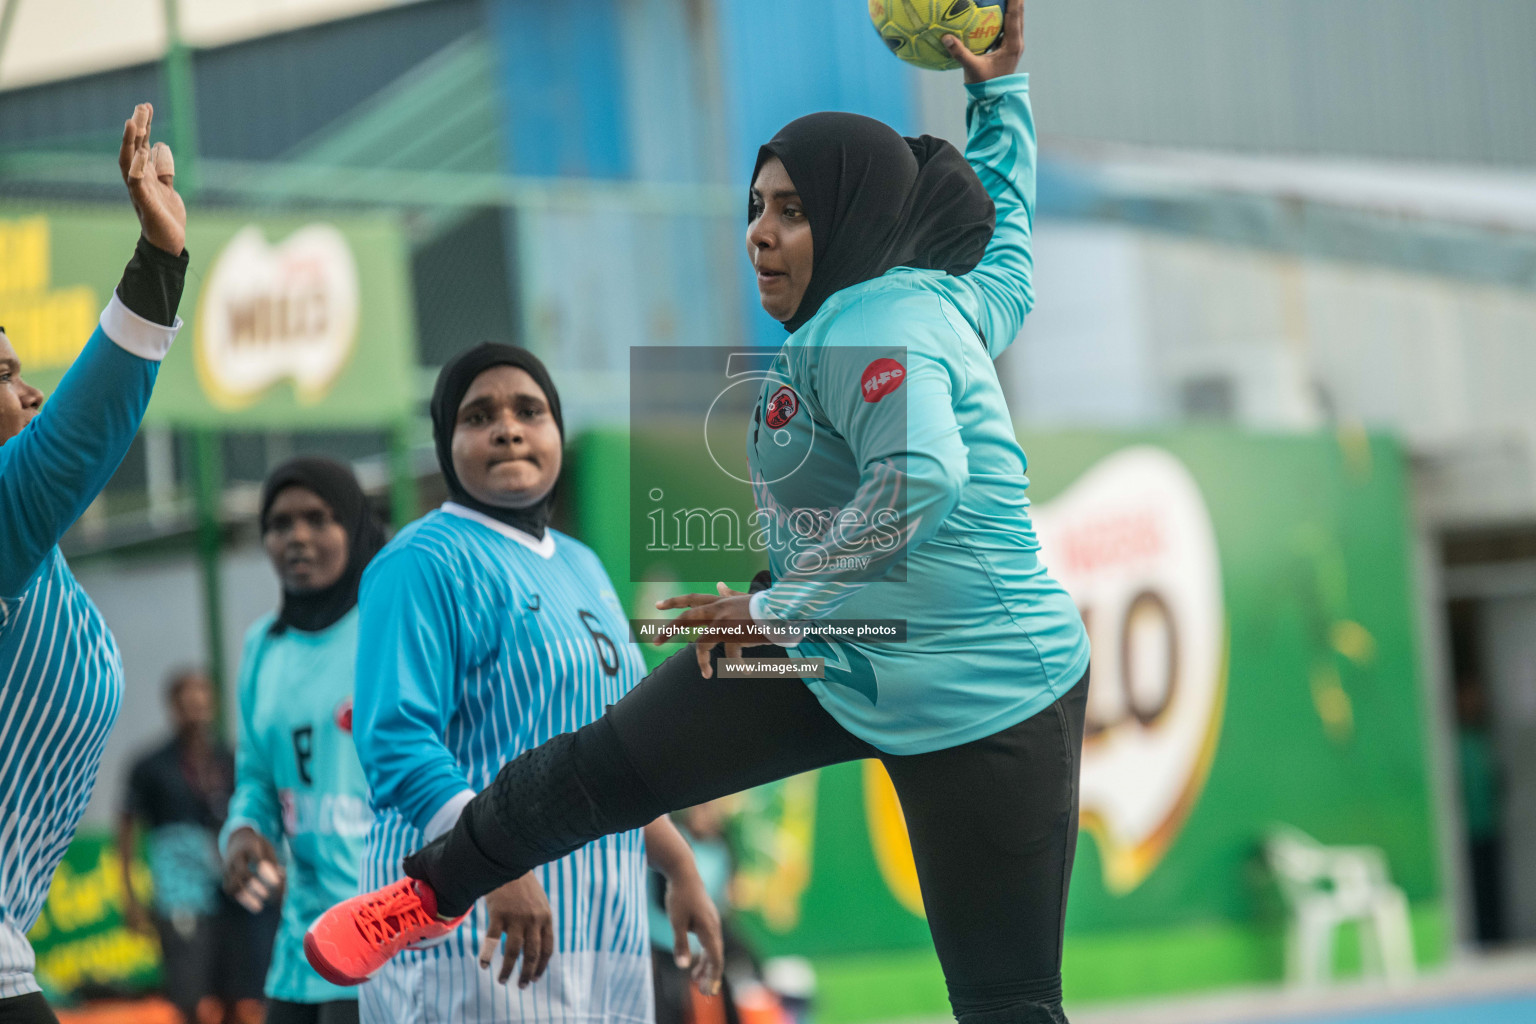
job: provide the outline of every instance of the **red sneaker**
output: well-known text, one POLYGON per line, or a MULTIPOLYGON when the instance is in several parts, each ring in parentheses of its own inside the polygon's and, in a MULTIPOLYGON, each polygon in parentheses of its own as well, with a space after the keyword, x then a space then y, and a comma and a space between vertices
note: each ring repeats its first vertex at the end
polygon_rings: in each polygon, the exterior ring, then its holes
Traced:
POLYGON ((327 910, 305 932, 304 949, 310 965, 324 978, 336 985, 359 985, 408 944, 445 936, 459 926, 467 914, 446 922, 438 919, 435 894, 427 884, 407 877, 386 887, 351 898, 327 910))

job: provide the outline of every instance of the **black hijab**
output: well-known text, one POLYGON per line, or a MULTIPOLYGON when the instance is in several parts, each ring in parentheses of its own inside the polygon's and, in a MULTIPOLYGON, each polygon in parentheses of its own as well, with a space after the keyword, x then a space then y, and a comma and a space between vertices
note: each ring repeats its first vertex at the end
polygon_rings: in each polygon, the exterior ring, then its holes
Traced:
POLYGON ((897 266, 944 270, 953 276, 969 272, 981 259, 995 227, 995 206, 969 162, 950 144, 934 137, 905 138, 882 122, 856 114, 823 111, 791 122, 759 150, 752 181, 770 156, 778 156, 798 192, 811 226, 814 256, 813 274, 801 303, 785 327, 792 333, 814 316, 826 299, 843 288, 878 277, 897 266))
POLYGON ((451 500, 542 540, 559 482, 539 501, 525 508, 515 509, 490 505, 472 497, 464 488, 453 467, 451 447, 458 410, 474 379, 491 367, 505 365, 525 370, 542 390, 563 442, 563 422, 559 394, 543 363, 532 353, 520 347, 486 342, 460 353, 443 367, 437 379, 430 408, 437 457, 451 500))
POLYGON ((328 587, 306 592, 284 591, 281 606, 270 632, 277 635, 290 627, 307 632, 317 632, 330 627, 357 604, 359 584, 364 568, 385 543, 384 531, 351 470, 338 462, 322 457, 300 457, 285 462, 270 473, 263 486, 260 519, 263 535, 267 530, 270 510, 278 495, 288 487, 297 486, 311 490, 329 506, 335 519, 348 534, 347 562, 339 579, 328 587))

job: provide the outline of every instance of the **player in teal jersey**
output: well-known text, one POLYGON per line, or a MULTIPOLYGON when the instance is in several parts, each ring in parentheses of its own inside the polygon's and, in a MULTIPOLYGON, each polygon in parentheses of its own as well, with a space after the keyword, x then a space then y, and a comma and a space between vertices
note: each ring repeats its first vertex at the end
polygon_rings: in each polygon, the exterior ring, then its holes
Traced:
MULTIPOLYGON (((525 753, 464 809, 454 829, 405 860, 426 911, 453 916, 480 892, 589 840, 652 815, 813 768, 859 758, 880 758, 901 797, 929 925, 961 1024, 1060 1024, 1063 918, 1077 831, 1077 795, 1089 653, 1086 631, 1070 598, 1041 565, 1027 506, 1025 466, 991 359, 1012 341, 1032 303, 1030 246, 1035 144, 1025 75, 1013 75, 1023 48, 1022 3, 1010 4, 1001 49, 979 58, 951 44, 966 73, 970 135, 965 158, 937 139, 904 139, 878 122, 848 114, 815 114, 792 123, 762 148, 754 174, 746 239, 764 308, 791 332, 758 401, 747 444, 756 502, 769 529, 770 583, 753 594, 686 595, 657 605, 689 608, 678 621, 717 629, 691 651, 673 656, 596 722, 525 753), (826 679, 732 681, 713 658, 714 640, 789 644, 820 623, 824 633, 799 640, 797 654, 826 658, 826 679), (906 618, 905 644, 833 641, 826 619, 906 618)), ((359 934, 354 913, 344 905, 324 915, 311 930, 333 941, 359 934)), ((388 953, 390 939, 350 944, 359 962, 388 953)), ((753 646, 754 656, 784 656, 783 646, 753 646)))
POLYGON ((227 890, 254 912, 282 890, 282 921, 264 991, 271 1001, 267 1024, 345 1024, 358 1021, 357 991, 328 983, 306 963, 302 951, 304 930, 327 906, 356 894, 365 834, 372 820, 367 785, 351 736, 354 667, 358 642, 357 594, 362 571, 384 543, 383 531, 350 469, 327 458, 296 458, 276 468, 263 487, 260 519, 263 541, 283 591, 279 609, 257 621, 247 634, 240 670, 237 784, 221 839, 227 890))

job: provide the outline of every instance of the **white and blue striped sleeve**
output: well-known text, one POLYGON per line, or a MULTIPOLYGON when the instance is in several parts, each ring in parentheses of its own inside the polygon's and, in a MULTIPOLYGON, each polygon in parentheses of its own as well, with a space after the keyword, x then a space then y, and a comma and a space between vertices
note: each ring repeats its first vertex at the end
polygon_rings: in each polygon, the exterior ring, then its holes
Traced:
POLYGON ((283 834, 280 802, 271 764, 270 753, 260 742, 255 723, 260 656, 273 616, 267 615, 255 624, 247 635, 242 653, 238 686, 238 743, 236 751, 236 787, 230 802, 228 816, 219 836, 220 855, 226 854, 229 837, 240 827, 250 827, 275 844, 280 842, 283 834))
POLYGON ((115 293, 94 333, 53 394, 25 429, 0 446, 0 540, 6 552, 0 563, 0 599, 22 593, 48 553, 106 485, 127 452, 146 410, 161 361, 182 322, 166 327, 135 315, 115 293))
POLYGON ((450 571, 433 553, 408 545, 385 550, 365 571, 359 599, 359 641, 354 702, 354 742, 377 808, 395 808, 416 827, 426 830, 440 810, 470 788, 465 773, 443 741, 460 700, 466 628, 460 607, 464 599, 450 571))

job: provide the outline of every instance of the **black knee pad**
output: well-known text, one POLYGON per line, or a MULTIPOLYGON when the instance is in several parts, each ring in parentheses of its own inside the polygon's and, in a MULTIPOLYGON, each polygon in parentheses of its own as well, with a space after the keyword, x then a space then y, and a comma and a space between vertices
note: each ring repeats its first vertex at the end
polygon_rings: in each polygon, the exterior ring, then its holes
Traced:
POLYGON ((467 805, 454 829, 405 860, 405 874, 427 881, 437 893, 440 913, 451 916, 465 911, 475 899, 539 865, 557 859, 600 836, 645 825, 663 812, 633 769, 611 724, 602 718, 575 733, 562 734, 506 763, 490 786, 467 805))
POLYGON ((636 768, 610 719, 606 715, 576 732, 574 750, 577 772, 584 788, 599 813, 603 835, 645 826, 662 814, 677 808, 665 806, 652 792, 636 768))
POLYGON ((605 717, 575 732, 563 734, 526 753, 504 767, 488 791, 492 794, 496 820, 503 832, 514 838, 524 858, 537 857, 529 867, 552 860, 604 835, 636 828, 647 824, 663 812, 633 768, 613 726, 605 717))
POLYGON ((510 864, 527 869, 558 857, 586 842, 593 828, 593 810, 576 768, 576 736, 568 732, 528 751, 503 767, 487 791, 496 827, 489 835, 504 834, 511 849, 504 851, 510 864))

